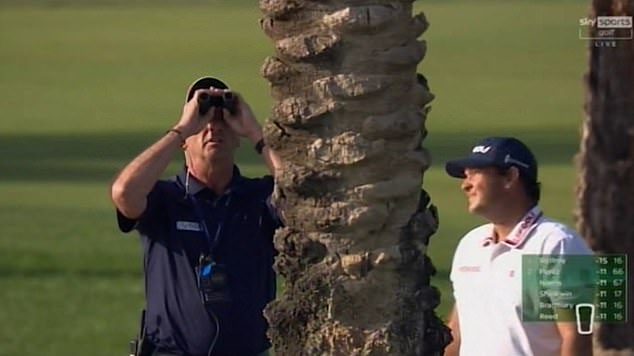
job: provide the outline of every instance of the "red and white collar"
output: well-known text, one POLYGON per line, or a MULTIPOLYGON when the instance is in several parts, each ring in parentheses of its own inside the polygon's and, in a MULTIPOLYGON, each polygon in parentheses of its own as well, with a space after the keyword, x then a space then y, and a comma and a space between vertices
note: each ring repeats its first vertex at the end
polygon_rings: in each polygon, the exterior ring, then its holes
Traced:
MULTIPOLYGON (((503 243, 512 248, 519 248, 525 241, 533 230, 542 220, 543 214, 541 210, 537 205, 527 212, 527 214, 522 219, 513 229, 505 239, 501 241, 503 243)), ((493 229, 492 230, 490 236, 485 237, 482 242, 482 247, 487 246, 495 241, 493 229)))

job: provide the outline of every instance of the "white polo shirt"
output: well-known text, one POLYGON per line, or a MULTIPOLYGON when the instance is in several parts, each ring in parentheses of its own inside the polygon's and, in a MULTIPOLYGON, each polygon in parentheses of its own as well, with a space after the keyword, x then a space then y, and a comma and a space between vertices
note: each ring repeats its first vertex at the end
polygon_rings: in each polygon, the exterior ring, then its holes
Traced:
POLYGON ((592 254, 585 241, 569 228, 562 224, 543 217, 540 209, 536 206, 518 223, 505 240, 495 243, 493 239, 493 224, 487 224, 474 229, 462 238, 455 252, 450 276, 453 286, 458 313, 460 332, 460 356, 505 356, 528 355, 542 356, 559 355, 561 341, 555 322, 522 322, 522 255, 528 254, 557 255, 583 255, 592 254))

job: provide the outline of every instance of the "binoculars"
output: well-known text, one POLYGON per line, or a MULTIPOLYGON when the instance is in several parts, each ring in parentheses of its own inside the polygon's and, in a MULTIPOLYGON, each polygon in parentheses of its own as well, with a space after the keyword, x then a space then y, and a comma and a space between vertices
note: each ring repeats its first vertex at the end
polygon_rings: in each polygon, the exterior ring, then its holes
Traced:
POLYGON ((220 96, 215 96, 204 93, 198 97, 199 111, 199 115, 204 115, 213 107, 224 109, 228 110, 232 115, 235 113, 236 107, 236 97, 230 92, 225 92, 220 96))

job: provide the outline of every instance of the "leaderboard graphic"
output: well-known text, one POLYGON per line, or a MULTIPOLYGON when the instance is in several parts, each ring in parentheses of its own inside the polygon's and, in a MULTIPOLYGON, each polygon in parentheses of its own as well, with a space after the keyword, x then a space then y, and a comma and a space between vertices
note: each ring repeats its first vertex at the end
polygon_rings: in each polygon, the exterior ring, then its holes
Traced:
POLYGON ((568 321, 577 323, 578 332, 582 334, 592 333, 592 322, 611 323, 627 323, 627 282, 628 278, 627 263, 627 254, 610 254, 608 255, 562 255, 558 256, 540 255, 524 255, 522 261, 522 317, 524 321, 534 322, 551 321, 568 321))

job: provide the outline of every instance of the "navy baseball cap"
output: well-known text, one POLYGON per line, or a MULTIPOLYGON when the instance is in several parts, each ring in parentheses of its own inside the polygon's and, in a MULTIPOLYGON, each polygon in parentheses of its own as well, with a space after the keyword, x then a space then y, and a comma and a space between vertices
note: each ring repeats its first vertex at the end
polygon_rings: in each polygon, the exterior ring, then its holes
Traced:
POLYGON ((490 137, 484 139, 476 144, 472 149, 470 155, 464 158, 448 161, 445 166, 447 172, 451 177, 461 178, 465 177, 464 168, 500 167, 503 168, 517 167, 520 173, 533 181, 537 181, 537 162, 533 154, 527 146, 518 139, 511 137, 490 137))
POLYGON ((189 87, 187 92, 186 101, 187 103, 193 96, 195 91, 199 89, 208 89, 212 87, 219 89, 229 89, 227 85, 219 79, 211 77, 202 77, 193 82, 189 87))

